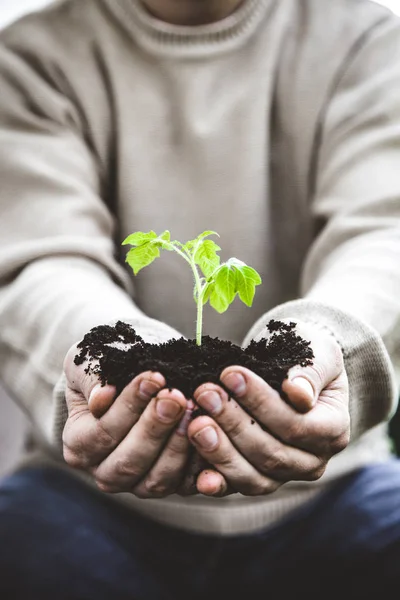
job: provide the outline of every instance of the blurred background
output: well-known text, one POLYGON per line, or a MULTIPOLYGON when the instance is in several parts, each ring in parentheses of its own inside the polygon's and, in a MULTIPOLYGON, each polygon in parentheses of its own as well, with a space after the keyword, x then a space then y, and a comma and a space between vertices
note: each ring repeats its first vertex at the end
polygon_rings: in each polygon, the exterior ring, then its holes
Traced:
MULTIPOLYGON (((25 416, 8 395, 6 390, 2 387, 0 381, 0 476, 4 475, 12 469, 21 451, 27 423, 25 416)), ((49 0, 0 0, 0 29, 26 13, 42 8, 46 5, 50 4, 49 0)), ((394 442, 397 447, 397 452, 400 453, 400 411, 393 420, 392 425, 392 432, 395 439, 394 442)), ((381 4, 386 6, 392 10, 396 14, 400 15, 400 0, 376 0, 381 4)))

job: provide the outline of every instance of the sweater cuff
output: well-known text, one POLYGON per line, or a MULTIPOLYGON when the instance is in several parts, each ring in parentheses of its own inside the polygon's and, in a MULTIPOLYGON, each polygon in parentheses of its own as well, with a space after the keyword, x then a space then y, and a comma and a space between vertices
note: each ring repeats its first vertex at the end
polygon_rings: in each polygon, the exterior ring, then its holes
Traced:
MULTIPOLYGON (((68 416, 65 393, 66 389, 66 377, 64 372, 62 372, 53 390, 52 399, 53 412, 52 425, 52 431, 48 442, 62 454, 63 449, 62 438, 63 432, 68 416)), ((124 322, 128 323, 135 329, 136 333, 142 337, 145 342, 150 343, 157 344, 166 342, 174 338, 178 339, 182 337, 180 333, 165 323, 146 317, 139 317, 135 319, 124 319, 124 322)), ((106 324, 113 326, 117 320, 114 320, 106 324)))
POLYGON ((398 399, 398 386, 390 357, 380 336, 371 326, 352 315, 323 303, 305 299, 300 299, 280 305, 263 315, 250 330, 243 343, 244 348, 254 339, 260 339, 269 335, 266 326, 271 319, 277 320, 286 319, 308 323, 322 327, 333 335, 342 349, 345 367, 349 382, 349 409, 351 421, 351 441, 355 440, 365 432, 383 421, 388 421, 396 410, 398 399))

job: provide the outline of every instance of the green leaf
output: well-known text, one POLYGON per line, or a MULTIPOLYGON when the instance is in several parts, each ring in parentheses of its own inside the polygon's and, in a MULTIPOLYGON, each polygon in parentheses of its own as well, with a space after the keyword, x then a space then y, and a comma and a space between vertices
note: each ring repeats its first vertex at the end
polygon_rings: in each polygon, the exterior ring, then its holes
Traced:
POLYGON ((230 304, 233 302, 236 292, 236 275, 235 271, 225 264, 221 267, 216 275, 215 280, 215 287, 219 294, 224 294, 227 298, 230 304))
POLYGON ((246 265, 242 267, 236 267, 236 288, 240 298, 243 303, 250 307, 252 306, 253 301, 255 293, 255 286, 261 284, 261 278, 257 272, 252 268, 246 265))
POLYGON ((157 247, 148 242, 130 250, 126 257, 126 262, 130 265, 133 270, 134 274, 137 275, 141 269, 151 264, 156 258, 160 256, 160 253, 157 247))
POLYGON ((196 242, 196 240, 195 239, 187 241, 183 246, 182 244, 182 250, 183 250, 190 253, 194 246, 196 242))
POLYGON ((261 278, 255 270, 236 258, 231 258, 221 266, 215 275, 211 291, 209 294, 209 300, 212 307, 220 313, 226 311, 229 306, 233 301, 237 293, 240 298, 247 306, 251 306, 255 295, 255 286, 261 284, 261 278))
POLYGON ((175 243, 177 242, 171 242, 170 239, 170 233, 167 229, 163 233, 156 237, 156 239, 151 240, 151 244, 159 248, 170 251, 173 251, 173 245, 177 244, 175 243))
MULTIPOLYGON (((255 287, 261 283, 261 278, 257 271, 238 259, 232 258, 221 265, 218 253, 221 249, 215 242, 206 238, 212 235, 220 236, 217 232, 210 230, 203 231, 196 239, 188 240, 185 245, 176 240, 170 241, 170 231, 166 230, 159 235, 152 230, 148 232, 137 232, 129 235, 121 244, 133 246, 127 254, 126 261, 131 267, 136 275, 145 267, 151 264, 160 254, 160 250, 176 251, 190 266, 193 272, 196 283, 193 294, 194 299, 198 307, 198 311, 201 315, 202 306, 208 302, 219 313, 225 312, 238 294, 241 301, 248 306, 252 305, 255 293, 255 287)), ((196 337, 197 343, 201 344, 201 317, 197 326, 196 337)))
POLYGON ((215 231, 207 230, 200 234, 195 239, 189 240, 182 246, 182 249, 190 254, 191 254, 194 247, 197 246, 198 242, 207 237, 211 235, 217 235, 219 238, 219 234, 215 231))
POLYGON ((215 275, 214 284, 214 288, 210 296, 210 305, 220 313, 225 312, 234 299, 236 294, 236 274, 234 269, 230 268, 227 264, 223 264, 215 275))
POLYGON ((204 306, 208 301, 210 298, 210 296, 215 287, 213 282, 209 282, 205 287, 202 296, 202 302, 204 306))
POLYGON ((215 235, 219 237, 220 237, 218 233, 214 231, 210 230, 207 230, 198 235, 196 239, 198 240, 202 239, 211 235, 215 235))
POLYGON ((198 265, 207 279, 213 274, 220 264, 220 258, 217 253, 221 249, 214 241, 210 240, 203 240, 200 245, 196 251, 194 258, 195 263, 198 265))
POLYGON ((219 313, 225 312, 229 308, 230 303, 225 295, 220 293, 216 290, 214 286, 210 293, 209 301, 211 306, 219 313))
POLYGON ((152 240, 158 238, 157 234, 153 231, 146 232, 136 232, 128 236, 122 243, 122 245, 126 245, 139 246, 152 240))

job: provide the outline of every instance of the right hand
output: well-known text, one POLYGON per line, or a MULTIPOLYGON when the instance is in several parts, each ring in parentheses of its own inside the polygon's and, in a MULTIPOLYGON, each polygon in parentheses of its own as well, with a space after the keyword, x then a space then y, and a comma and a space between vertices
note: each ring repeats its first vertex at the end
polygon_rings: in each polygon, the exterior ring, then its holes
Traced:
POLYGON ((114 400, 116 390, 112 385, 101 386, 96 375, 86 373, 87 362, 76 366, 73 360, 79 351, 75 343, 68 352, 64 361, 64 370, 67 380, 66 397, 68 417, 63 434, 63 447, 64 459, 69 466, 89 472, 93 477, 99 489, 108 493, 129 492, 141 498, 160 498, 175 493, 181 483, 190 455, 191 446, 187 434, 187 428, 194 402, 187 400, 179 390, 165 388, 166 382, 160 373, 149 372, 141 373, 132 380, 114 400))

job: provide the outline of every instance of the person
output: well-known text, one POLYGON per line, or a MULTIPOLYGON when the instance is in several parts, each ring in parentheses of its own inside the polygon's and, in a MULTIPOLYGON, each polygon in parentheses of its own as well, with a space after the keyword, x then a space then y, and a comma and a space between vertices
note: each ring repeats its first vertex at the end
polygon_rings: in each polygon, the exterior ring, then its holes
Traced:
POLYGON ((398 401, 400 298, 400 22, 390 11, 369 0, 80 0, 62 0, 9 26, 0 34, 0 244, 0 377, 9 391, 31 417, 32 431, 25 458, 0 487, 1 598, 137 599, 266 597, 277 592, 280 598, 371 597, 400 582, 400 466, 391 449, 387 426, 398 401), (169 253, 133 278, 121 242, 134 231, 166 230, 183 242, 210 228, 219 233, 224 255, 236 256, 257 269, 263 280, 251 309, 236 303, 222 316, 205 307, 205 333, 243 345, 266 339, 266 325, 271 319, 294 322, 299 333, 312 344, 313 365, 292 367, 283 385, 286 400, 250 369, 231 364, 221 373, 221 384, 203 383, 189 399, 178 389, 168 389, 162 373, 141 372, 114 398, 115 390, 74 362, 79 342, 94 326, 126 321, 149 343, 193 336, 194 309, 191 277, 169 253), (187 494, 181 492, 192 447, 208 462, 187 494), (194 401, 205 411, 191 419, 194 401), (229 403, 226 389, 237 398, 229 403))

